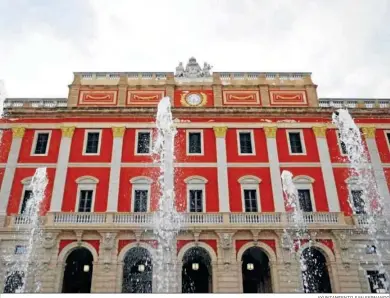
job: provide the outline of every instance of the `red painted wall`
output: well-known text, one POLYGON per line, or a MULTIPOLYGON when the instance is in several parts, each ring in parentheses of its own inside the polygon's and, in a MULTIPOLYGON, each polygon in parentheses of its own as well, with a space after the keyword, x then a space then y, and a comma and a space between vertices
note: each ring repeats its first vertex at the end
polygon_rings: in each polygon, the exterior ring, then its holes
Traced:
POLYGON ((78 184, 76 183, 76 179, 83 176, 91 176, 96 178, 100 181, 98 182, 96 190, 94 208, 93 212, 102 212, 106 211, 107 203, 110 168, 68 168, 65 191, 61 210, 64 212, 74 212, 76 207, 77 193, 78 184))
MULTIPOLYGON (((217 256, 218 254, 217 246, 217 242, 218 241, 210 239, 212 240, 199 240, 199 242, 202 242, 208 245, 213 249, 217 256)), ((177 240, 177 253, 179 254, 181 249, 187 244, 193 242, 193 240, 177 240)), ((211 256, 210 257, 211 259, 211 256)))
POLYGON ((12 141, 12 130, 6 129, 8 130, 3 130, 1 134, 0 149, 0 163, 6 163, 8 159, 8 156, 9 154, 12 141))
MULTIPOLYGON (((7 209, 7 215, 19 213, 19 210, 23 194, 23 185, 20 180, 33 176, 35 172, 36 168, 16 168, 15 174, 13 182, 7 209)), ((55 174, 55 168, 47 168, 47 172, 48 184, 45 193, 45 198, 43 202, 42 201, 41 214, 44 215, 49 210, 55 174)))
POLYGON ((375 136, 377 145, 381 160, 384 163, 390 163, 390 148, 389 141, 387 138, 386 133, 390 133, 390 130, 382 130, 378 129, 376 130, 376 134, 375 136))
POLYGON ((289 147, 286 129, 278 129, 276 134, 277 138, 278 150, 279 162, 319 162, 319 158, 317 144, 316 139, 314 133, 312 129, 302 129, 305 148, 306 148, 306 155, 290 155, 289 151, 289 147))
POLYGON ((348 168, 333 168, 333 171, 335 179, 337 192, 340 204, 340 207, 341 211, 345 213, 345 215, 350 215, 352 214, 352 210, 349 204, 349 192, 348 187, 345 181, 350 175, 349 174, 350 172, 348 168))
POLYGON ((268 154, 266 144, 266 139, 265 134, 263 129, 253 129, 254 136, 255 150, 255 155, 245 156, 239 155, 238 140, 237 131, 238 129, 229 128, 226 133, 227 155, 227 162, 268 162, 268 154))
POLYGON ((113 135, 111 129, 102 129, 101 145, 100 150, 100 154, 91 156, 89 155, 82 155, 83 151, 84 137, 85 133, 85 129, 75 129, 74 134, 72 140, 70 155, 69 162, 111 162, 111 158, 113 141, 113 135))
POLYGON ((35 131, 39 131, 40 130, 26 129, 22 142, 18 162, 21 163, 56 163, 58 158, 59 150, 62 134, 60 129, 56 129, 52 130, 49 145, 48 152, 47 156, 31 156, 33 144, 35 131))
MULTIPOLYGON (((276 255, 276 245, 275 240, 269 239, 262 239, 264 240, 259 240, 259 242, 264 244, 273 250, 275 253, 276 255)), ((242 246, 243 246, 249 242, 252 242, 253 244, 253 239, 251 240, 236 240, 235 242, 236 250, 236 254, 238 254, 238 253, 242 246)))
POLYGON ((313 190, 316 208, 316 212, 325 212, 329 211, 327 199, 326 195, 324 182, 322 173, 321 168, 316 168, 281 168, 281 174, 285 170, 290 171, 293 175, 293 179, 295 176, 302 175, 309 176, 315 180, 313 183, 313 190))
POLYGON ((260 196, 261 212, 274 212, 275 210, 271 183, 270 172, 269 168, 228 168, 229 197, 230 207, 231 212, 243 212, 242 204, 242 200, 241 185, 237 180, 243 176, 250 175, 255 176, 261 179, 261 182, 259 186, 260 192, 260 196))
POLYGON ((175 154, 176 162, 217 162, 216 151, 216 140, 213 129, 203 129, 203 143, 204 155, 187 155, 186 140, 186 129, 178 129, 177 134, 175 138, 175 154))

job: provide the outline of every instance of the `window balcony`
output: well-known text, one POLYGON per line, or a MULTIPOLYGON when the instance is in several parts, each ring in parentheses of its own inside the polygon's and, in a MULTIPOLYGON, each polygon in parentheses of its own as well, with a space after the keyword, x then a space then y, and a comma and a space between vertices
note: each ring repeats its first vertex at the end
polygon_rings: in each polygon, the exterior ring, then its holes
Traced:
MULTIPOLYGON (((291 213, 265 213, 267 212, 255 213, 234 212, 230 213, 181 213, 181 217, 178 223, 182 229, 195 228, 217 229, 222 228, 230 228, 235 229, 250 228, 284 229, 293 227, 293 218, 291 213)), ((156 214, 151 212, 145 213, 92 213, 84 212, 77 213, 55 212, 53 213, 48 213, 42 222, 47 228, 67 228, 71 229, 75 228, 92 229, 97 227, 102 228, 118 228, 135 229, 139 228, 152 229, 157 225, 156 214)), ((304 214, 304 222, 308 228, 321 229, 341 228, 347 226, 343 213, 331 212, 309 212, 304 214)), ((13 227, 26 225, 30 224, 29 219, 22 215, 13 215, 8 218, 8 227, 13 227)))

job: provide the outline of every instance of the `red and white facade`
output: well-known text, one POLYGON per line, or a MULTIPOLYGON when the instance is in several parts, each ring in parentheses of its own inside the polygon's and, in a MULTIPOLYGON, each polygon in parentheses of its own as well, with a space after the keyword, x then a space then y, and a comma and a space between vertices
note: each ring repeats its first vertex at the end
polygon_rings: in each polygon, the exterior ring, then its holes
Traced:
MULTIPOLYGON (((364 233, 357 232, 364 223, 364 216, 354 216, 349 205, 350 192, 354 186, 349 183, 349 164, 339 142, 336 128, 331 124, 331 116, 336 107, 349 106, 352 116, 362 130, 378 188, 386 203, 390 203, 390 100, 319 99, 309 74, 241 73, 217 73, 203 78, 176 77, 171 73, 76 73, 67 99, 7 99, 5 108, 7 113, 0 126, 3 131, 0 153, 0 251, 5 256, 24 241, 17 236, 16 226, 24 226, 21 205, 30 180, 37 167, 47 167, 48 184, 42 210, 47 244, 43 249, 45 254, 42 292, 61 292, 63 266, 67 254, 78 245, 88 248, 94 257, 92 292, 121 292, 121 262, 126 251, 137 243, 151 250, 158 244, 148 230, 159 199, 158 177, 160 169, 152 153, 137 153, 140 132, 150 132, 152 143, 156 132, 155 123, 156 105, 163 96, 171 97, 177 133, 175 140, 175 188, 177 209, 184 214, 185 223, 177 241, 177 264, 187 248, 199 245, 209 252, 213 265, 212 292, 242 292, 241 257, 246 248, 256 245, 265 251, 270 261, 273 292, 293 292, 300 282, 298 261, 281 242, 282 230, 291 226, 283 195, 280 175, 284 169, 292 172, 297 189, 309 190, 312 210, 304 215, 314 239, 312 244, 326 256, 332 292, 370 292, 366 271, 375 269, 375 255, 365 255, 364 247, 370 243, 364 233), (190 189, 202 190, 202 212, 189 212, 190 189), (147 190, 147 212, 135 212, 135 194, 137 189, 147 190), (79 212, 81 190, 92 190, 91 212, 79 212), (245 190, 255 190, 257 211, 246 212, 245 190), (44 153, 34 154, 40 133, 48 133, 47 147, 44 153), (97 153, 87 153, 88 133, 98 133, 97 153), (190 133, 200 133, 200 152, 190 153, 190 133), (241 152, 241 133, 250 137, 250 153, 241 152), (300 153, 294 153, 291 137, 300 137, 300 153), (111 243, 107 238, 108 233, 115 236, 111 243)), ((390 255, 383 251, 384 264, 389 267, 390 255)), ((5 274, 5 260, 0 273, 5 274)), ((383 241, 390 241, 385 235, 383 241)))

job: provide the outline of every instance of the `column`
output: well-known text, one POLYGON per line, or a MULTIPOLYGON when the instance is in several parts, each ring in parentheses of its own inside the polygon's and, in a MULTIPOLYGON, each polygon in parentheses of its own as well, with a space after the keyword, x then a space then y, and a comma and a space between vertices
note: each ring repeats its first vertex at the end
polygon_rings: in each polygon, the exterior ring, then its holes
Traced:
POLYGON ((282 188, 280 168, 279 164, 277 144, 276 139, 276 135, 277 127, 264 127, 266 137, 267 147, 269 159, 270 166, 271 182, 273 193, 275 209, 275 212, 285 212, 285 208, 283 192, 282 188))
POLYGON ((6 211, 8 204, 9 197, 10 195, 18 160, 22 139, 24 135, 25 131, 25 127, 14 127, 12 129, 13 137, 9 154, 4 174, 1 188, 0 193, 0 227, 4 225, 5 215, 6 217, 6 211))
POLYGON ((318 150, 324 182, 326 195, 328 203, 329 211, 332 212, 340 212, 340 206, 336 186, 332 165, 330 157, 329 149, 326 138, 326 132, 327 126, 316 126, 312 128, 316 137, 316 139, 318 150))
POLYGON ((54 181, 53 190, 51 201, 50 210, 52 212, 60 212, 62 207, 62 201, 63 199, 67 174, 68 164, 70 152, 71 143, 75 127, 61 127, 62 135, 59 152, 57 164, 54 181))
POLYGON ((378 149, 376 143, 375 137, 376 127, 362 127, 370 157, 376 183, 378 187, 378 191, 383 200, 385 210, 386 214, 390 214, 390 195, 389 190, 384 172, 381 161, 378 149))
POLYGON ((108 199, 107 212, 115 212, 117 211, 119 192, 120 174, 121 166, 121 162, 123 142, 123 138, 125 131, 125 127, 112 127, 113 135, 113 148, 112 153, 110 174, 109 187, 108 199))
POLYGON ((228 177, 227 166, 227 162, 226 143, 225 139, 227 127, 213 127, 214 132, 216 137, 217 163, 218 186, 219 202, 219 212, 230 212, 229 193, 228 177))

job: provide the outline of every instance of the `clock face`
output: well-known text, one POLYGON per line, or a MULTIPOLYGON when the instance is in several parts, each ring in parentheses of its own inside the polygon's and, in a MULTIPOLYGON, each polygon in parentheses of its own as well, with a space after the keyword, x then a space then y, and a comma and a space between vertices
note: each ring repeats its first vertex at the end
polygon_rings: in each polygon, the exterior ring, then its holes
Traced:
POLYGON ((202 102, 202 98, 201 98, 200 94, 194 93, 189 94, 186 98, 186 101, 189 105, 194 106, 198 105, 202 102))

